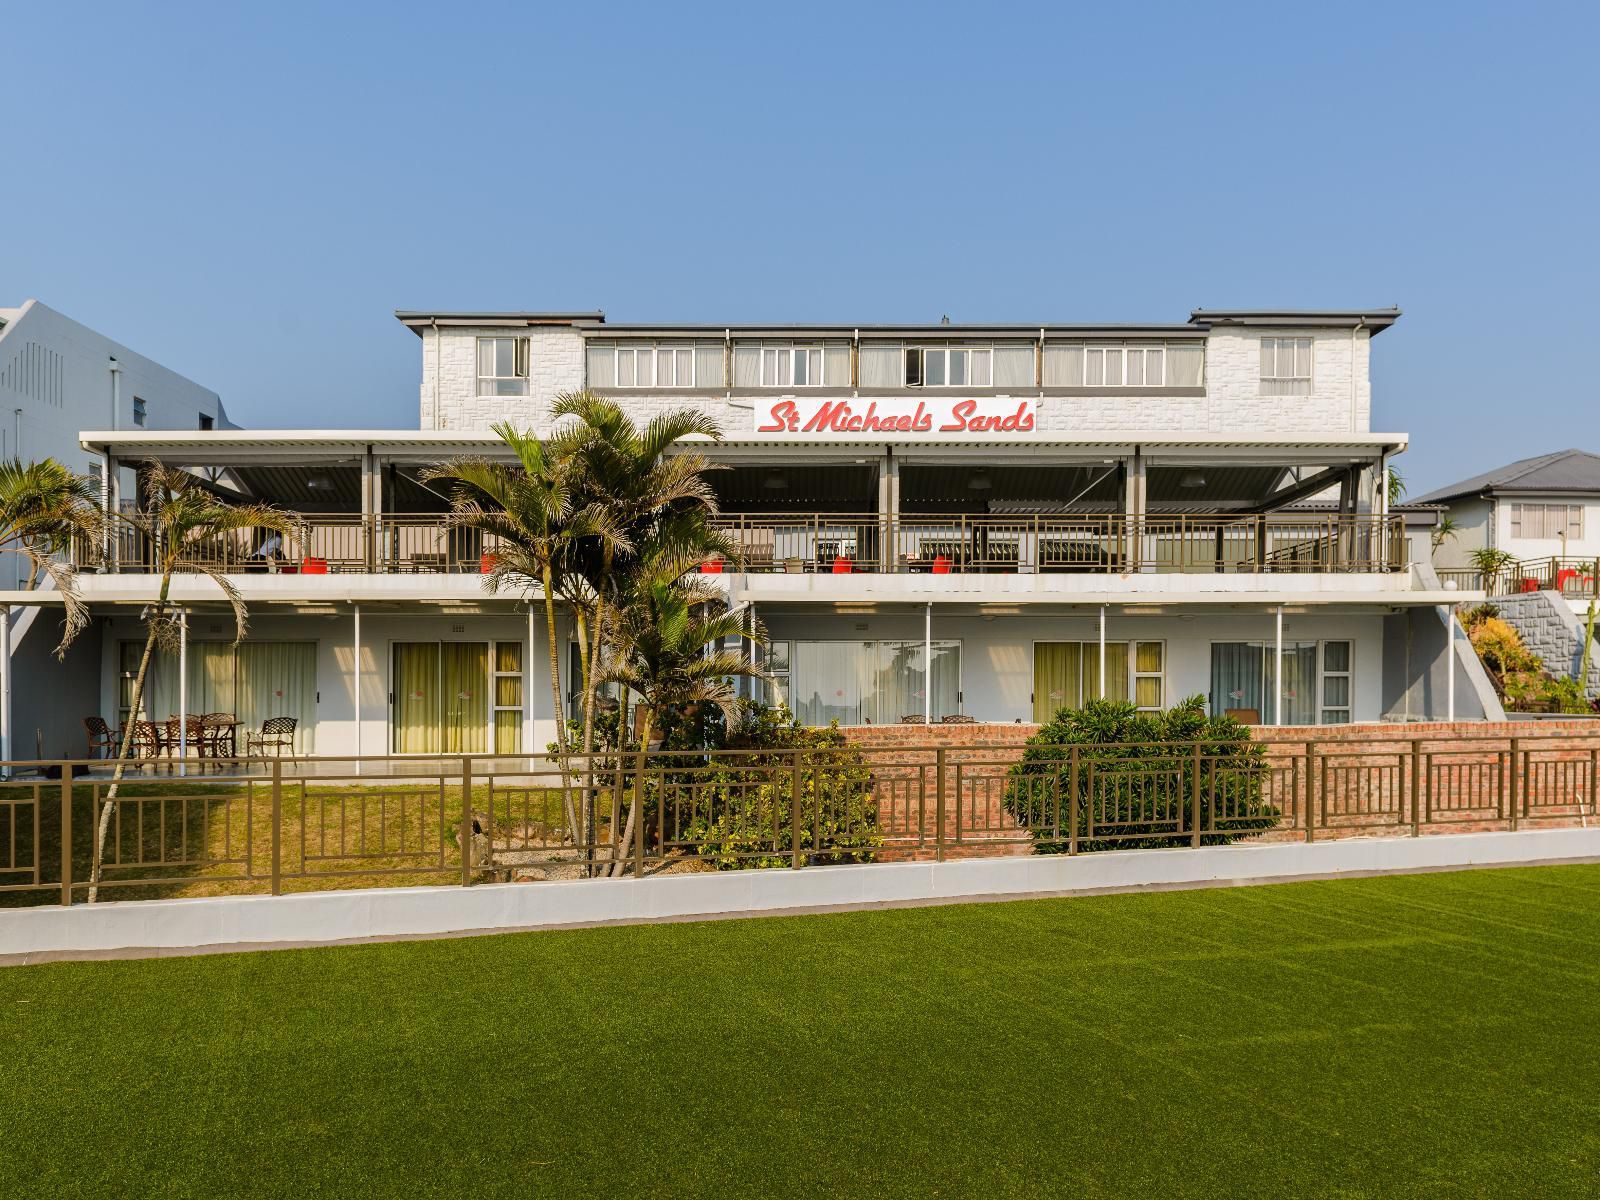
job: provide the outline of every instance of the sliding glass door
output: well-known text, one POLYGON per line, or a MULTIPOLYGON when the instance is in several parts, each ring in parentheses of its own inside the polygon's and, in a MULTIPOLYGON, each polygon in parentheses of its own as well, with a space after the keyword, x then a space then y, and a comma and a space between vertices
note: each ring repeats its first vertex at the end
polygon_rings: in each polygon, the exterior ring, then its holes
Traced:
MULTIPOLYGON (((246 641, 239 643, 195 641, 186 646, 186 695, 181 698, 187 714, 227 713, 237 717, 242 731, 256 731, 268 717, 293 717, 297 722, 294 740, 295 754, 314 754, 319 693, 317 685, 317 646, 315 642, 246 641)), ((178 654, 158 650, 150 666, 142 708, 148 720, 163 721, 179 713, 178 654)), ((125 723, 143 643, 129 640, 121 645, 120 718, 125 723)), ((245 747, 242 732, 238 748, 245 747)))
POLYGON ((392 705, 392 751, 401 754, 471 754, 520 752, 524 702, 523 647, 521 642, 398 642, 393 644, 392 705))
MULTIPOLYGON (((1347 641, 1285 641, 1283 648, 1282 724, 1289 725, 1348 723, 1351 719, 1351 643, 1347 641)), ((1211 708, 1217 716, 1231 711, 1249 723, 1274 723, 1278 700, 1276 643, 1270 642, 1243 642, 1239 643, 1214 643, 1211 648, 1211 708)))
MULTIPOLYGON (((1049 723, 1062 708, 1081 708, 1083 704, 1102 695, 1099 676, 1100 644, 1096 642, 1038 642, 1034 644, 1033 685, 1033 720, 1037 723, 1049 723)), ((1105 699, 1120 702, 1131 700, 1142 710, 1159 710, 1164 704, 1164 642, 1142 642, 1108 641, 1105 645, 1105 699)))
POLYGON ((922 641, 795 641, 788 652, 790 708, 804 725, 823 726, 836 719, 841 725, 898 723, 902 718, 929 712, 934 720, 961 712, 959 641, 934 641, 931 665, 926 662, 927 648, 922 641))

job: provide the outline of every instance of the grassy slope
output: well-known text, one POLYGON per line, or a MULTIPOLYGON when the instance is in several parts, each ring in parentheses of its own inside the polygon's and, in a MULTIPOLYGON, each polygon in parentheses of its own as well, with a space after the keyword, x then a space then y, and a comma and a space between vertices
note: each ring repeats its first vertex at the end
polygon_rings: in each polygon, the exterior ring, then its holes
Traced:
POLYGON ((1600 1147, 1593 1109, 1600 1069, 1600 867, 1563 867, 561 933, 187 959, 0 970, 0 1195, 371 1196, 418 1195, 1341 1195, 1595 1195, 1600 1147))

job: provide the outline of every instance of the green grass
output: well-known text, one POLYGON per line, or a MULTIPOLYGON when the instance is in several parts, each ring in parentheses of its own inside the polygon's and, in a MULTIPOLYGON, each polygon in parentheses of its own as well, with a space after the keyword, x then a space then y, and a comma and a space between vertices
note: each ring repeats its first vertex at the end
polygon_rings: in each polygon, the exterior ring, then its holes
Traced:
POLYGON ((0 970, 0 1195, 8 1196, 1125 1196, 1594 1196, 1600 1188, 1600 866, 1573 866, 740 921, 629 927, 404 944, 0 970))

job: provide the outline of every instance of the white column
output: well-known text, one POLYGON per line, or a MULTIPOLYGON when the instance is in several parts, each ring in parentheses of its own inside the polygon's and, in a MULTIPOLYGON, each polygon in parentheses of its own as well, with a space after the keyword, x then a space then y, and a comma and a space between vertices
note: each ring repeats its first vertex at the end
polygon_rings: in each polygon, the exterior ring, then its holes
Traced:
POLYGON ((1456 719, 1455 706, 1456 677, 1456 628, 1458 624, 1453 606, 1448 606, 1445 610, 1447 626, 1447 721, 1454 723, 1456 719))
POLYGON ((1281 605, 1276 609, 1275 632, 1275 656, 1274 725, 1281 726, 1283 722, 1283 697, 1284 637, 1283 610, 1281 605))
POLYGON ((188 637, 186 608, 179 611, 179 660, 178 664, 179 730, 179 775, 186 775, 187 741, 187 651, 188 637))
POLYGON ((528 657, 522 664, 522 716, 523 736, 527 744, 523 747, 530 756, 538 753, 539 745, 534 742, 533 725, 533 697, 539 690, 533 684, 533 603, 528 601, 528 648, 525 652, 528 657))
MULTIPOLYGON (((10 606, 0 607, 0 762, 9 763, 13 756, 12 715, 12 610, 10 606)), ((11 773, 8 767, 4 772, 8 777, 11 773)))
POLYGON ((1101 605, 1099 611, 1098 636, 1098 697, 1103 700, 1106 694, 1106 605, 1101 605))
POLYGON ((356 774, 362 774, 363 765, 360 760, 363 751, 362 710, 362 655, 361 610, 358 604, 353 606, 353 661, 352 666, 353 686, 353 708, 355 728, 354 746, 356 758, 356 774))
POLYGON ((931 651, 931 625, 932 603, 928 602, 925 607, 924 656, 924 726, 931 725, 932 662, 931 651))

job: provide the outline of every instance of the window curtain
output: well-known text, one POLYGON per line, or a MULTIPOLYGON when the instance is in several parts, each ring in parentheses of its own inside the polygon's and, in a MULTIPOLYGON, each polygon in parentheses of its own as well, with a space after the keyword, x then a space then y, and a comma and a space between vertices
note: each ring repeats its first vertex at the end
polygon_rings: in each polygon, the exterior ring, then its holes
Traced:
POLYGON ((724 387, 724 350, 722 344, 700 343, 695 346, 694 384, 698 388, 712 389, 724 387))
MULTIPOLYGON (((1104 698, 1109 701, 1124 701, 1128 700, 1128 643, 1107 641, 1105 648, 1106 680, 1104 698)), ((1084 642, 1082 648, 1084 686, 1083 695, 1084 701, 1100 697, 1099 678, 1099 642, 1084 642)))
POLYGON ((1244 643, 1217 643, 1212 645, 1211 695, 1213 715, 1222 716, 1227 709, 1254 709, 1264 719, 1270 719, 1271 714, 1264 702, 1264 687, 1265 677, 1262 647, 1258 644, 1244 643))
POLYGON ((494 752, 501 754, 520 753, 523 718, 523 674, 522 644, 518 642, 499 642, 495 647, 495 689, 494 752))
POLYGON ((903 367, 902 348, 899 343, 863 343, 859 351, 860 386, 867 388, 895 388, 903 385, 903 367))
POLYGON ((761 347, 757 345, 736 345, 734 351, 734 386, 741 389, 759 387, 761 380, 761 347))
POLYGON ((834 719, 843 724, 859 724, 861 695, 859 667, 871 645, 854 642, 795 642, 792 661, 791 690, 793 711, 803 724, 824 726, 834 719))
POLYGON ((1044 352, 1043 373, 1043 387, 1073 387, 1082 386, 1084 382, 1085 347, 1081 345, 1046 345, 1044 352))
POLYGON ((1166 378, 1168 386, 1187 387, 1201 387, 1203 374, 1204 348, 1198 345, 1169 345, 1166 350, 1166 378))
POLYGON ((295 718, 294 751, 297 755, 314 753, 316 716, 316 643, 294 642, 243 642, 237 648, 236 714, 244 730, 259 730, 266 718, 280 716, 295 718))
POLYGON ((1031 345, 1014 346, 996 346, 993 351, 993 386, 997 388, 1015 387, 1024 388, 1033 387, 1035 382, 1035 348, 1031 345))
MULTIPOLYGON (((887 724, 897 723, 903 716, 923 714, 925 696, 922 643, 884 641, 876 644, 872 667, 862 695, 862 716, 876 723, 887 724)), ((942 713, 935 707, 932 711, 935 718, 942 713)))
POLYGON ((616 380, 615 357, 614 347, 609 344, 592 344, 587 347, 587 360, 588 382, 590 387, 608 388, 615 386, 616 380))
MULTIPOLYGON (((1316 724, 1318 709, 1316 691, 1317 669, 1317 646, 1315 642, 1293 643, 1285 641, 1283 657, 1283 724, 1288 725, 1316 724)), ((1276 691, 1276 651, 1274 643, 1264 646, 1266 688, 1265 705, 1262 711, 1263 721, 1273 720, 1276 691)))
POLYGON ((850 374, 850 350, 848 344, 829 344, 824 346, 824 381, 827 387, 847 387, 851 385, 850 374))
POLYGON ((1036 643, 1034 649, 1033 708, 1034 722, 1042 724, 1049 722, 1061 708, 1077 708, 1081 702, 1082 662, 1082 646, 1078 643, 1036 643))
POLYGON ((441 671, 442 675, 441 698, 444 716, 442 749, 449 754, 487 751, 488 703, 488 647, 486 643, 445 643, 442 647, 441 671))
POLYGON ((437 752, 442 742, 439 681, 440 649, 438 643, 396 643, 393 648, 393 690, 394 694, 393 743, 394 752, 402 754, 437 752))

